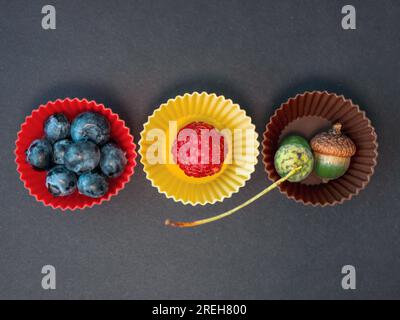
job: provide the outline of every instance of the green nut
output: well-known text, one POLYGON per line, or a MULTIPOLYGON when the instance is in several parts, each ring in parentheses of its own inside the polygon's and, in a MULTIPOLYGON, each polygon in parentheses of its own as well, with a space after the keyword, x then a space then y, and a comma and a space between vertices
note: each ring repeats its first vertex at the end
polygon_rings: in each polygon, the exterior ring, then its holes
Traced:
POLYGON ((323 155, 316 152, 315 155, 315 173, 325 181, 327 181, 338 178, 345 174, 350 164, 350 157, 340 157, 329 155, 323 155))
POLYGON ((281 146, 289 144, 299 144, 303 146, 309 150, 311 150, 311 148, 307 140, 301 136, 297 135, 288 135, 290 136, 286 136, 280 143, 280 147, 281 146))
POLYGON ((310 149, 306 147, 302 144, 296 143, 291 143, 282 145, 275 154, 274 162, 275 168, 279 175, 282 177, 286 176, 289 172, 297 167, 301 167, 301 170, 297 173, 289 178, 288 181, 293 182, 298 182, 304 180, 313 170, 314 160, 313 155, 310 149))

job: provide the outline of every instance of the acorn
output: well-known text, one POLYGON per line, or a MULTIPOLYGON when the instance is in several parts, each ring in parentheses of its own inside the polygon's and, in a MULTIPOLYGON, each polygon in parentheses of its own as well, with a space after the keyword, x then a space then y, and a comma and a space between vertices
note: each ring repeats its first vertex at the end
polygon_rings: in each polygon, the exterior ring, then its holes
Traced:
POLYGON ((342 125, 339 123, 335 123, 329 131, 318 134, 311 140, 311 147, 314 152, 315 162, 314 172, 325 182, 338 178, 346 172, 350 165, 351 157, 356 153, 356 147, 352 140, 341 132, 342 125))
POLYGON ((275 154, 274 161, 275 168, 278 174, 282 177, 286 176, 290 171, 297 167, 302 167, 296 174, 291 176, 287 181, 294 182, 299 182, 303 180, 309 176, 313 169, 314 161, 313 155, 309 144, 306 139, 300 136, 296 135, 291 135, 282 140, 279 148, 275 154))

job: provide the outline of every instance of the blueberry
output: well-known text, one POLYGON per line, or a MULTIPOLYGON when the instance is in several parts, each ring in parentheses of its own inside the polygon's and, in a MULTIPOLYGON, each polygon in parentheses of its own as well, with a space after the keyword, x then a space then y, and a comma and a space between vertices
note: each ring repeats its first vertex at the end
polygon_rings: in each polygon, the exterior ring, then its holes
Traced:
POLYGON ((45 170, 51 167, 52 154, 52 145, 48 140, 44 139, 35 139, 26 151, 26 161, 34 168, 38 170, 45 170))
POLYGON ((81 194, 94 198, 98 198, 103 196, 108 190, 108 184, 107 180, 103 175, 96 173, 92 172, 88 172, 81 175, 78 180, 78 189, 81 194))
POLYGON ((56 164, 64 164, 64 155, 67 148, 69 146, 72 144, 72 141, 68 139, 64 139, 56 142, 53 146, 53 162, 56 164))
POLYGON ((67 147, 64 156, 64 161, 66 168, 78 174, 79 174, 93 170, 99 164, 100 158, 100 152, 98 147, 93 142, 87 141, 82 141, 80 142, 76 142, 67 147))
POLYGON ((46 186, 50 193, 55 196, 67 196, 71 194, 76 190, 77 186, 77 178, 75 174, 64 167, 64 166, 59 165, 54 167, 47 173, 46 182, 46 186))
POLYGON ((110 125, 108 121, 105 117, 98 113, 94 112, 84 112, 77 116, 73 121, 71 127, 71 136, 74 141, 85 141, 89 140, 97 144, 101 145, 105 143, 109 140, 110 134, 110 125))
POLYGON ((114 178, 120 176, 124 170, 127 160, 124 151, 117 146, 113 143, 108 143, 101 148, 101 152, 100 167, 103 173, 108 177, 114 178))
POLYGON ((64 114, 60 113, 58 113, 50 116, 46 121, 44 127, 44 131, 46 136, 49 140, 54 142, 63 139, 67 138, 70 134, 70 124, 67 118, 64 114))

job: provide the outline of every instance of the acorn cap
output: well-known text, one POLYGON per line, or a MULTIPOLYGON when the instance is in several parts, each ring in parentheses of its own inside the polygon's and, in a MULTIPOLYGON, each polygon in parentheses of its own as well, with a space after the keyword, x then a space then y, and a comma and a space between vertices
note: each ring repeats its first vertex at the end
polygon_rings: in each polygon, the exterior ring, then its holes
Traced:
POLYGON ((352 140, 345 135, 341 131, 342 125, 339 123, 335 123, 332 128, 328 132, 324 132, 316 135, 311 141, 311 147, 313 151, 324 155, 328 155, 340 157, 350 157, 354 155, 356 151, 356 147, 352 140))

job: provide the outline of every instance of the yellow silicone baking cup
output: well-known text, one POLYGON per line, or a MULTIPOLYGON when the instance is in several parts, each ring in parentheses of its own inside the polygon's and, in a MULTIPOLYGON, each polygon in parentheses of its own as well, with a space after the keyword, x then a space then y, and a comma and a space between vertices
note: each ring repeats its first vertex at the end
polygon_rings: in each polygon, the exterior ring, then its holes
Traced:
POLYGON ((257 138, 257 134, 251 120, 239 106, 223 96, 212 94, 195 92, 191 94, 186 94, 169 100, 154 111, 144 126, 139 143, 141 160, 147 178, 158 191, 177 202, 179 201, 184 204, 199 205, 211 204, 229 197, 243 186, 254 171, 257 161, 259 144, 257 138), (178 131, 188 124, 197 121, 202 121, 210 124, 220 131, 226 130, 232 132, 232 138, 228 140, 228 152, 221 170, 216 175, 200 178, 190 177, 185 175, 178 165, 173 162, 172 145, 178 131), (156 153, 163 160, 156 163, 149 154, 153 155, 155 140, 164 145, 162 154, 156 153), (158 132, 164 132, 165 136, 160 140, 153 137, 158 132), (243 132, 237 136, 235 132, 243 132), (171 126, 171 122, 177 124, 171 126))

